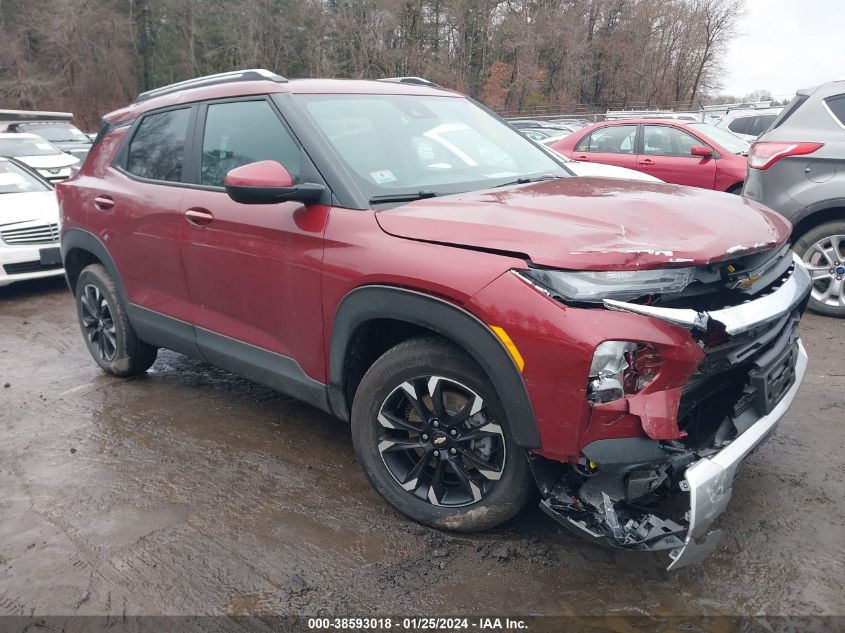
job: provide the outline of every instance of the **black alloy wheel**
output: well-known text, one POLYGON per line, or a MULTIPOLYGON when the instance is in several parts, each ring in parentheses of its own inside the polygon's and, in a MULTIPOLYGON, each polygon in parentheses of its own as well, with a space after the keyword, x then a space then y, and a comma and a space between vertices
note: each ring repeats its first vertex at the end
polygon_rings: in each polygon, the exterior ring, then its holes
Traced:
POLYGON ((107 362, 113 361, 117 352, 117 331, 112 315, 112 310, 105 296, 96 285, 88 284, 83 289, 80 297, 82 325, 92 349, 97 350, 100 359, 107 362))
POLYGON ((383 403, 377 417, 379 426, 378 449, 386 468, 403 489, 435 506, 461 507, 478 502, 490 492, 502 475, 507 457, 506 443, 502 428, 486 408, 483 399, 465 384, 440 376, 422 376, 403 382, 390 393, 383 403))

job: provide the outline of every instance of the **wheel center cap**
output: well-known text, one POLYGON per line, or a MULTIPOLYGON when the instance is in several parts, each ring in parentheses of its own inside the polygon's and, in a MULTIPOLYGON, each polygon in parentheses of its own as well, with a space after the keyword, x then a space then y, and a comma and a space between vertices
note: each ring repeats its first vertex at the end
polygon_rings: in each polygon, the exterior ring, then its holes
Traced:
POLYGON ((436 446, 442 446, 446 444, 448 437, 444 434, 439 432, 434 434, 433 443, 436 446))
POLYGON ((840 276, 845 275, 845 266, 840 266, 835 269, 836 274, 840 276))

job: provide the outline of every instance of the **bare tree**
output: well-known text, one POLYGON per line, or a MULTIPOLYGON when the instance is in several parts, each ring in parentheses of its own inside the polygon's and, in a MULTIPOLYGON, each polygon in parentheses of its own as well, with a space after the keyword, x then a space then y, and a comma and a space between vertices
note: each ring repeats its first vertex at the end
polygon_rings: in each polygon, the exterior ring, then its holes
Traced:
POLYGON ((514 109, 577 102, 614 107, 663 105, 682 101, 692 104, 718 88, 721 60, 742 11, 744 0, 39 0, 0 0, 0 97, 6 107, 73 109, 88 124, 106 109, 128 102, 137 91, 194 76, 244 67, 267 67, 288 76, 331 76, 357 78, 418 74, 487 101, 493 107, 514 109))

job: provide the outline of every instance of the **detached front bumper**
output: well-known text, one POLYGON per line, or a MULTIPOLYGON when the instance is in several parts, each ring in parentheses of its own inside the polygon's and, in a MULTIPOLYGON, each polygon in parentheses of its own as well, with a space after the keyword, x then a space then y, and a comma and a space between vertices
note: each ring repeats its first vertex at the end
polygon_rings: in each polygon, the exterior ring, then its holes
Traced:
POLYGON ((803 345, 799 339, 794 383, 770 413, 757 420, 752 426, 719 452, 695 462, 688 467, 681 486, 689 491, 690 499, 689 524, 683 547, 671 550, 669 555, 672 561, 668 569, 673 570, 698 562, 711 553, 720 542, 721 530, 707 532, 710 525, 726 508, 732 495, 732 484, 738 468, 747 456, 768 439, 794 400, 806 371, 807 355, 803 345))

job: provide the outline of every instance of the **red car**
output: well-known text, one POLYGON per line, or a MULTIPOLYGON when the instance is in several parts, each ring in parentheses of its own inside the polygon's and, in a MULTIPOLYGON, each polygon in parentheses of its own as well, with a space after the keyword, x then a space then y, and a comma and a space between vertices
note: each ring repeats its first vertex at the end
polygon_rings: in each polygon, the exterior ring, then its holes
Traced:
POLYGON ((740 194, 747 171, 747 156, 750 146, 747 142, 708 123, 690 123, 667 119, 613 120, 597 123, 581 129, 552 145, 553 149, 578 161, 589 161, 629 168, 655 176, 665 182, 740 194))
POLYGON ((768 437, 794 398, 807 363, 796 329, 810 290, 810 278, 786 245, 790 227, 780 216, 746 199, 659 183, 572 177, 563 163, 469 99, 415 78, 377 81, 289 80, 265 71, 243 71, 193 80, 141 94, 133 104, 107 115, 81 172, 59 185, 63 260, 85 342, 96 363, 117 377, 141 374, 151 366, 160 347, 176 350, 261 382, 350 422, 356 456, 376 490, 399 511, 427 525, 456 530, 488 529, 514 516, 539 487, 545 512, 578 534, 622 549, 669 551, 675 568, 697 561, 719 541, 707 528, 728 503, 734 473, 745 457, 768 437), (661 503, 679 489, 690 496, 688 517, 665 515, 661 503))

